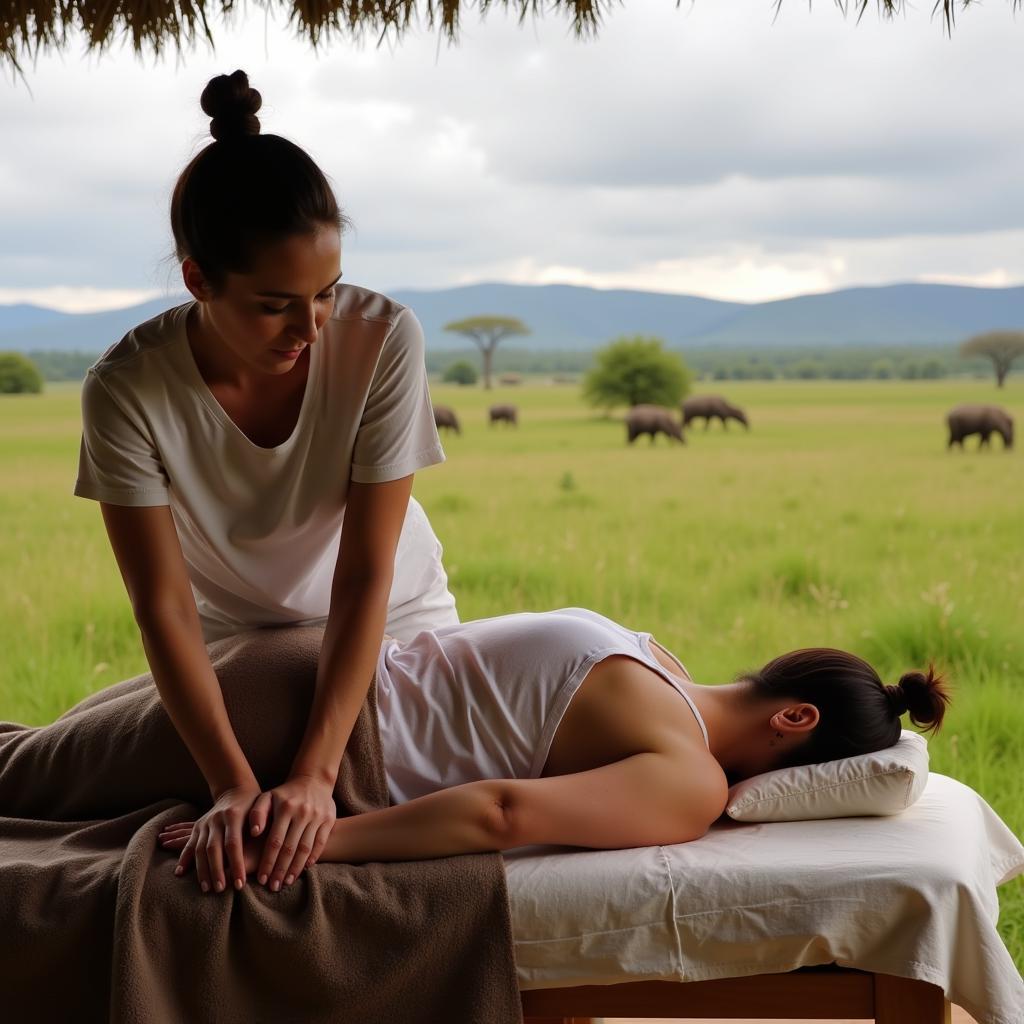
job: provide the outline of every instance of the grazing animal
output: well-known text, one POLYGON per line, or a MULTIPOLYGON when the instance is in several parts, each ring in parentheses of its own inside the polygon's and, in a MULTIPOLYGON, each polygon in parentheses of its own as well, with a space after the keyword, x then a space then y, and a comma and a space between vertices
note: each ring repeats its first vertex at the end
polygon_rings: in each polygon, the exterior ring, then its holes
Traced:
POLYGON ((454 430, 456 434, 461 434, 460 424, 454 411, 450 407, 438 405, 433 405, 433 410, 435 426, 439 429, 445 428, 454 430))
POLYGON ((745 428, 749 430, 749 422, 744 411, 728 402, 722 395, 697 395, 684 400, 682 404, 683 422, 685 428, 693 419, 705 418, 705 431, 710 426, 711 418, 718 418, 721 422, 724 429, 728 429, 727 421, 732 418, 743 424, 745 428))
POLYGON ((1012 449, 1014 424, 1012 417, 1000 406, 976 404, 963 404, 953 408, 945 417, 949 431, 948 449, 958 442, 962 450, 964 438, 975 433, 980 435, 979 449, 990 444, 991 433, 998 433, 1002 438, 1005 449, 1012 449))
POLYGON ((489 410, 489 421, 491 425, 497 422, 504 422, 517 427, 517 417, 518 411, 516 405, 506 404, 497 404, 491 406, 489 410))
POLYGON ((627 443, 632 444, 640 434, 649 434, 653 445, 658 433, 663 433, 669 438, 685 444, 681 426, 675 419, 670 410, 655 405, 636 405, 630 409, 626 419, 627 433, 627 443))

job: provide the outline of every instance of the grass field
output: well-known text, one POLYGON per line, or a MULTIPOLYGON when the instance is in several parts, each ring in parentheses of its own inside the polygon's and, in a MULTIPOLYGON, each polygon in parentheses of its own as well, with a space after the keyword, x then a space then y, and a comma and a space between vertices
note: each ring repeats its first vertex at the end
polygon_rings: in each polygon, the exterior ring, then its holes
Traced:
MULTIPOLYGON (((649 629, 682 658, 698 682, 720 682, 793 646, 844 646, 872 660, 888 681, 933 658, 949 672, 957 693, 943 732, 930 743, 932 767, 975 787, 1018 835, 1024 835, 1024 630, 1024 453, 1004 453, 997 438, 991 452, 946 453, 942 413, 958 400, 1000 401, 1024 424, 1024 384, 1012 378, 1004 394, 980 380, 729 383, 726 393, 750 413, 753 430, 696 430, 685 448, 642 440, 627 448, 622 423, 583 407, 575 387, 533 383, 491 392, 434 385, 434 398, 458 410, 464 433, 444 438, 448 462, 419 474, 415 489, 445 546, 445 559, 462 618, 571 605, 589 606, 635 628, 649 629), (520 428, 487 427, 486 404, 498 399, 520 405, 520 428)), ((0 558, 6 583, 0 592, 4 656, 0 666, 0 719, 44 723, 96 688, 146 670, 142 649, 95 503, 71 497, 80 437, 77 385, 59 385, 41 397, 0 397, 0 558)), ((1019 965, 1024 963, 1024 886, 1019 879, 1001 888, 1000 931, 1019 965)))

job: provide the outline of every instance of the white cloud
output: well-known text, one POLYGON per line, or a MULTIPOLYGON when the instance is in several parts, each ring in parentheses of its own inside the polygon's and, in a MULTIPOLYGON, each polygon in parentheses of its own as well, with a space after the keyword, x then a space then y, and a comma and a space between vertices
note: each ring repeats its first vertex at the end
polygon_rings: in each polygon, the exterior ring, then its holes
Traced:
POLYGON ((86 313, 126 307, 144 302, 161 294, 158 290, 103 289, 86 287, 77 288, 61 286, 12 289, 0 288, 0 303, 29 303, 69 313, 86 313))
POLYGON ((5 127, 0 178, 0 302, 45 295, 88 303, 179 288, 166 212, 174 177, 209 137, 198 96, 210 76, 243 66, 263 95, 262 126, 303 145, 328 173, 357 228, 346 240, 345 276, 375 288, 438 287, 472 280, 561 281, 688 292, 750 301, 861 283, 919 279, 1003 284, 1024 281, 1024 150, 1015 123, 1024 103, 1024 78, 1017 73, 1021 30, 1007 5, 970 6, 949 40, 926 6, 888 24, 869 11, 859 25, 821 0, 812 7, 786 0, 777 21, 767 0, 703 0, 678 8, 661 0, 630 0, 609 11, 596 41, 579 42, 556 12, 524 24, 501 10, 466 17, 459 47, 416 29, 397 46, 328 41, 317 54, 292 37, 280 14, 214 23, 217 53, 201 46, 182 60, 138 60, 126 49, 86 61, 75 51, 40 59, 28 82, 0 92, 0 119, 5 127))
POLYGON ((517 283, 570 284, 607 289, 631 289, 699 295, 720 300, 747 302, 769 301, 780 297, 832 290, 843 268, 842 260, 834 256, 828 262, 799 256, 775 260, 757 252, 738 252, 734 254, 682 260, 661 260, 622 272, 594 273, 580 267, 549 266, 537 267, 528 263, 506 275, 506 279, 517 283))
POLYGON ((1024 231, 970 235, 909 236, 887 239, 824 240, 801 248, 767 248, 755 245, 720 246, 715 252, 695 257, 651 261, 631 268, 596 271, 579 264, 541 263, 531 259, 487 266, 459 277, 454 283, 467 284, 500 279, 520 283, 562 283, 604 288, 625 288, 693 294, 730 301, 758 302, 837 289, 854 285, 875 285, 912 280, 983 287, 1003 287, 1024 282, 1024 231), (909 275, 905 269, 908 263, 919 269, 909 275), (998 264, 994 269, 971 269, 989 266, 994 259, 998 264))
POLYGON ((977 287, 1005 287, 1015 283, 1015 279, 1009 274, 1005 268, 999 267, 993 270, 977 274, 955 273, 929 273, 920 275, 918 280, 923 282, 949 284, 977 287))

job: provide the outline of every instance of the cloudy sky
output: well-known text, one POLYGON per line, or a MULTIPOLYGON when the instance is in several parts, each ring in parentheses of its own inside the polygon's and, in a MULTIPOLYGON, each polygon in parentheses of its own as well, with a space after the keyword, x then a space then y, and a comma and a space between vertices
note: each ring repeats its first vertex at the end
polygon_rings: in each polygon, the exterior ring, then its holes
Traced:
POLYGON ((0 78, 0 303, 28 301, 68 310, 111 308, 181 288, 166 215, 170 190, 181 168, 210 138, 197 98, 209 76, 242 67, 263 95, 262 126, 304 146, 327 172, 357 229, 345 239, 345 279, 381 290, 492 281, 627 287, 754 301, 862 284, 917 280, 1000 286, 1024 283, 1024 77, 1019 72, 1024 20, 1003 0, 961 12, 950 40, 926 1, 891 23, 869 10, 859 25, 825 0, 786 0, 777 19, 771 0, 627 0, 608 14, 596 41, 577 41, 556 13, 520 25, 499 11, 464 20, 460 46, 450 47, 425 28, 388 47, 334 40, 317 55, 284 22, 249 5, 247 21, 215 22, 216 53, 204 45, 177 58, 134 57, 129 47, 87 58, 83 44, 26 66, 26 79, 0 78))

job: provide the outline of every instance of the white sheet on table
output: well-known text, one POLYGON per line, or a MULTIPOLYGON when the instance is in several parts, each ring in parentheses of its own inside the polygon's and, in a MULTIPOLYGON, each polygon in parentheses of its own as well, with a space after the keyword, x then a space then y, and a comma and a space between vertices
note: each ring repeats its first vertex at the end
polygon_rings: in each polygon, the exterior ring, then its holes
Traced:
POLYGON ((1024 871, 1024 847, 977 792, 954 780, 932 772, 925 792, 913 806, 896 816, 762 824, 721 821, 699 841, 671 846, 609 851, 544 852, 537 846, 505 853, 520 988, 528 989, 655 979, 689 981, 787 971, 801 966, 831 963, 932 982, 983 1024, 1023 1024, 1024 984, 995 928, 998 912, 997 885, 1024 871))

